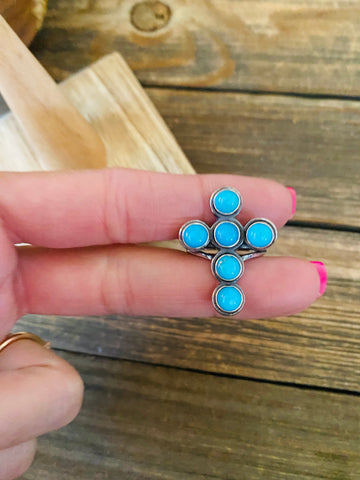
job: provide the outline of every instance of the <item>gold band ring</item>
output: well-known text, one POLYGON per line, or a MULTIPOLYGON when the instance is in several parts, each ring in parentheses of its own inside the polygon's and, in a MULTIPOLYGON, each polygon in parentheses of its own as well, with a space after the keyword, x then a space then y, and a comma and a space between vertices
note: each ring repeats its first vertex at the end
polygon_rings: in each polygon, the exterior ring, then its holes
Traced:
POLYGON ((50 348, 50 342, 47 342, 42 339, 38 336, 34 334, 27 332, 17 332, 19 333, 11 334, 7 335, 4 339, 0 344, 0 353, 7 347, 11 344, 19 340, 31 340, 46 348, 50 348))

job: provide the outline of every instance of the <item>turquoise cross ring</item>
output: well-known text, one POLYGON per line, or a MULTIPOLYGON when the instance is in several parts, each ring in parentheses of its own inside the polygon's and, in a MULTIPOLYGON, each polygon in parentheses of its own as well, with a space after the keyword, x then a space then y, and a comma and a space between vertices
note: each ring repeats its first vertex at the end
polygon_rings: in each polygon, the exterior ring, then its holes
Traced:
POLYGON ((271 221, 263 218, 253 218, 244 227, 236 218, 242 207, 242 197, 236 189, 231 187, 224 187, 215 191, 210 198, 210 208, 216 219, 215 223, 210 227, 201 220, 192 220, 187 222, 180 228, 179 235, 180 242, 187 252, 201 257, 210 260, 212 273, 219 282, 212 295, 213 306, 217 312, 223 315, 234 315, 242 309, 245 303, 245 296, 243 291, 237 283, 244 272, 244 262, 249 259, 263 255, 266 251, 275 241, 277 237, 277 229, 271 221))

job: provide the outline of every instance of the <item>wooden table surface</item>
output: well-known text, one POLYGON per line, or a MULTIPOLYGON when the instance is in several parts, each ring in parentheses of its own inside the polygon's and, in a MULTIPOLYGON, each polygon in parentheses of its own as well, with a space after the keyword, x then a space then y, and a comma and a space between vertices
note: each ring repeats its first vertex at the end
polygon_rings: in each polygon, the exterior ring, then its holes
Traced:
POLYGON ((197 172, 231 172, 271 178, 292 186, 298 191, 298 208, 294 219, 283 230, 273 253, 298 256, 327 263, 329 277, 327 293, 305 312, 291 317, 239 322, 231 318, 186 319, 113 316, 81 318, 26 316, 19 325, 51 340, 57 351, 80 371, 86 384, 84 408, 72 425, 39 439, 39 453, 33 466, 23 478, 27 480, 123 480, 185 480, 216 479, 237 480, 360 479, 360 159, 360 1, 292 0, 287 2, 264 0, 170 0, 146 2, 131 0, 50 0, 45 24, 32 45, 32 51, 57 81, 115 50, 123 54, 166 121, 197 172))

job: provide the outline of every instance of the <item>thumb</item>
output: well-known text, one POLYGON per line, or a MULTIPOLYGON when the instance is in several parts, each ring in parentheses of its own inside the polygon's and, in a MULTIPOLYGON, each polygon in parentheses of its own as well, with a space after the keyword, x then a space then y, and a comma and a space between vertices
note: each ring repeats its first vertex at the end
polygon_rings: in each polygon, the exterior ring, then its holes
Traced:
POLYGON ((83 396, 83 383, 79 375, 73 367, 53 352, 30 340, 19 340, 5 348, 0 354, 0 383, 1 387, 0 406, 1 417, 0 428, 0 450, 25 442, 45 433, 59 428, 72 421, 79 411, 83 396))

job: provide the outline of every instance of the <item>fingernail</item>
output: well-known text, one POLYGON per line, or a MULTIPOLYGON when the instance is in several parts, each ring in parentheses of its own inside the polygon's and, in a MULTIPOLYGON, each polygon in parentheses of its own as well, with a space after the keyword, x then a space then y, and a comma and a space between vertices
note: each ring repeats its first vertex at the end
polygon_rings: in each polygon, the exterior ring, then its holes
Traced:
POLYGON ((297 200, 296 190, 294 188, 290 187, 286 187, 287 189, 290 193, 292 200, 292 214, 293 216, 296 210, 297 200))
POLYGON ((324 263, 317 261, 311 261, 310 263, 314 265, 317 270, 320 279, 320 283, 319 296, 322 296, 326 289, 327 283, 327 272, 324 263))

